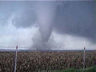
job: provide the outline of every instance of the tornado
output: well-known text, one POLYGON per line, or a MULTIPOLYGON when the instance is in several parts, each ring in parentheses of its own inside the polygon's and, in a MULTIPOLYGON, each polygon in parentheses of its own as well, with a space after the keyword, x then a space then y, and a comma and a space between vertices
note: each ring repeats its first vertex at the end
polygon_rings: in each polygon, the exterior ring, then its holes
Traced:
POLYGON ((56 3, 57 2, 53 1, 54 2, 50 1, 45 2, 47 1, 43 2, 38 2, 36 5, 37 21, 37 22, 39 25, 39 30, 41 35, 41 39, 43 43, 47 42, 49 39, 50 35, 52 31, 53 24, 56 10, 56 3))

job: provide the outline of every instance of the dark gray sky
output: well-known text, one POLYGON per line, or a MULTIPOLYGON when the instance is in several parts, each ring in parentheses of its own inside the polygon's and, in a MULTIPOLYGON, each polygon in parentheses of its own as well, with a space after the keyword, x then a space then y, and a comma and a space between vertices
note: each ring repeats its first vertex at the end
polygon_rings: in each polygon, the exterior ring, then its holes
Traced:
POLYGON ((89 49, 95 49, 96 45, 96 6, 96 2, 94 1, 56 1, 58 2, 52 1, 31 1, 27 2, 23 1, 0 1, 0 45, 2 49, 2 46, 14 46, 17 44, 18 44, 22 47, 34 47, 34 42, 37 47, 38 45, 43 48, 42 46, 44 41, 48 40, 48 44, 45 46, 49 47, 48 46, 55 49, 82 49, 85 44, 88 48, 89 49), (40 44, 37 44, 41 42, 41 46, 40 44), (79 44, 79 48, 78 46, 79 44))
POLYGON ((56 12, 57 12, 56 17, 56 21, 54 22, 56 22, 55 26, 57 31, 61 33, 67 33, 79 36, 83 36, 91 39, 94 41, 96 41, 96 2, 90 1, 91 2, 87 1, 88 2, 84 1, 86 2, 82 1, 81 2, 75 1, 69 1, 67 2, 62 2, 64 3, 60 6, 58 6, 58 8, 56 12))

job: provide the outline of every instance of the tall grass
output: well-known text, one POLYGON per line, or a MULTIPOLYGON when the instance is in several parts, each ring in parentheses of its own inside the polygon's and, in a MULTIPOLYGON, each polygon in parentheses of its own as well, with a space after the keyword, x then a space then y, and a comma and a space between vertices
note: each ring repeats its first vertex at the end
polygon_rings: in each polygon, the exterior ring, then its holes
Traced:
POLYGON ((86 68, 85 70, 81 69, 74 69, 74 68, 63 70, 55 70, 51 72, 96 72, 96 66, 94 66, 92 67, 86 68))

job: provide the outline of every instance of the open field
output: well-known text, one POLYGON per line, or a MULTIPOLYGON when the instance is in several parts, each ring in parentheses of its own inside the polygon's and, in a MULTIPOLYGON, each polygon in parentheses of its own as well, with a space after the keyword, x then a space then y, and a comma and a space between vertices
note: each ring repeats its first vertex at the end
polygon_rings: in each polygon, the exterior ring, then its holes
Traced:
MULTIPOLYGON (((37 51, 33 51, 35 52, 18 52, 18 56, 17 59, 18 57, 17 66, 17 72, 38 72, 38 70, 40 71, 47 70, 55 72, 63 72, 58 70, 63 70, 71 68, 80 69, 82 69, 83 65, 83 52, 81 51, 63 51, 65 52, 61 51, 62 52, 58 51, 46 51, 48 52, 41 51, 43 52, 37 51), (54 69, 56 71, 53 71, 54 69)), ((0 72, 13 72, 14 60, 15 53, 13 52, 0 52, 0 72)), ((95 66, 96 64, 96 51, 87 51, 86 54, 86 68, 88 67, 95 66)), ((65 72, 67 72, 66 70, 65 72)))

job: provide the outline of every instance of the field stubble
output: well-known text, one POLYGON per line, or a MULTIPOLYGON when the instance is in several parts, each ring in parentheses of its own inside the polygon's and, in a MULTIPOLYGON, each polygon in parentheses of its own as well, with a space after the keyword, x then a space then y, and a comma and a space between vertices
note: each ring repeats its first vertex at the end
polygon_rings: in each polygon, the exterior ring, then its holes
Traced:
MULTIPOLYGON (((46 70, 60 70, 64 69, 73 68, 79 69, 83 67, 83 52, 81 51, 77 51, 73 52, 75 51, 71 52, 72 51, 68 52, 58 52, 60 51, 54 52, 45 52, 35 51, 33 52, 18 52, 17 68, 17 72, 32 72, 37 71, 35 72, 46 70)), ((14 61, 15 53, 13 52, 0 52, 0 72, 13 72, 14 65, 14 61)), ((96 51, 90 51, 86 52, 86 67, 90 67, 96 65, 96 51)))

